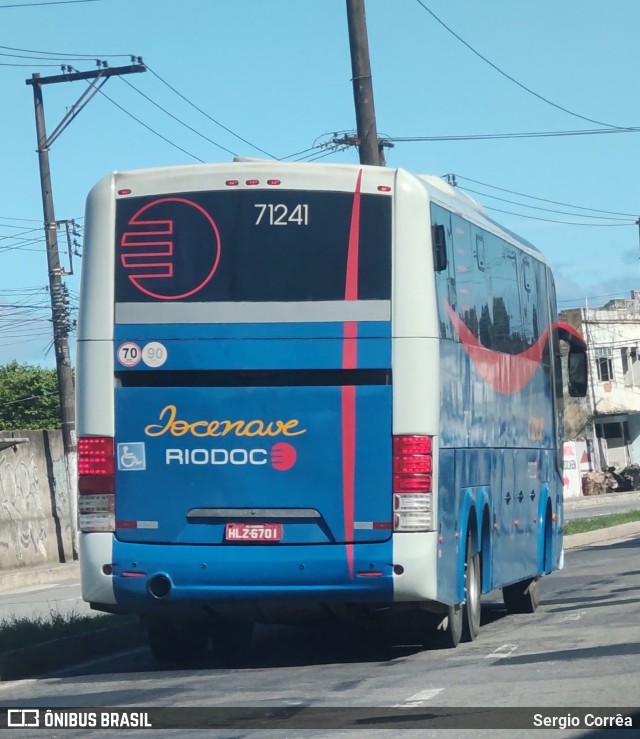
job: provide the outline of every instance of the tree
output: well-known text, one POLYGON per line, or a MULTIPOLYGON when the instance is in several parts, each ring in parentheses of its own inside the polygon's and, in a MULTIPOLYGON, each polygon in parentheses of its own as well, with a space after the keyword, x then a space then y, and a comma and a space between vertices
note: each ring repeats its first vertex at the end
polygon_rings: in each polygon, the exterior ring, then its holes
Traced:
POLYGON ((16 360, 4 365, 0 365, 0 430, 18 430, 23 429, 48 430, 59 429, 61 425, 60 407, 57 382, 56 370, 43 368, 37 365, 20 364, 16 360))

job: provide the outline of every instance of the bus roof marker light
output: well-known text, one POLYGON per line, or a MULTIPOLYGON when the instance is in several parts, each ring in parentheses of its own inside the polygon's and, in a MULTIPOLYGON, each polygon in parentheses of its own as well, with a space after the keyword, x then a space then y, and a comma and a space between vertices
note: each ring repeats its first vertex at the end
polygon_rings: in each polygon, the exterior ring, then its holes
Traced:
POLYGON ((239 184, 239 180, 227 180, 225 183, 226 186, 238 186, 239 184))
POLYGON ((277 179, 269 179, 268 181, 267 179, 267 184, 272 186, 276 186, 281 184, 281 180, 277 179))
POLYGON ((131 189, 127 188, 122 188, 124 189, 119 189, 117 192, 118 195, 122 196, 131 194, 131 189))
POLYGON ((247 179, 245 184, 250 186, 254 186, 259 184, 259 180, 257 179, 249 179, 248 181, 247 179))
POLYGON ((378 191, 383 192, 389 192, 391 191, 391 187, 386 185, 379 185, 377 188, 378 191))

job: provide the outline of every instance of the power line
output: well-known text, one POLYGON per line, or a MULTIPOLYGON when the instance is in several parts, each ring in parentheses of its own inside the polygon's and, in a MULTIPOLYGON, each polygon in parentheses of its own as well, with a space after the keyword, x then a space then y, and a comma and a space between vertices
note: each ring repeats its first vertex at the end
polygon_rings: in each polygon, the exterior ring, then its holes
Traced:
POLYGON ((566 221, 555 219, 545 218, 500 209, 488 206, 484 206, 489 210, 505 214, 541 221, 566 225, 597 227, 627 227, 633 225, 637 225, 635 222, 631 223, 583 223, 566 221))
POLYGON ((42 219, 34 219, 18 218, 14 217, 0 216, 1 221, 2 220, 7 220, 24 221, 31 222, 42 223, 42 219))
POLYGON ((322 148, 319 146, 313 146, 292 154, 282 157, 281 162, 304 154, 305 156, 309 152, 313 152, 322 148))
POLYGON ((318 160, 329 156, 337 152, 335 150, 331 150, 326 152, 312 158, 307 159, 307 162, 313 162, 318 160))
MULTIPOLYGON (((5 46, 0 46, 0 49, 38 55, 36 56, 24 56, 24 54, 15 54, 0 52, 0 56, 49 60, 57 59, 65 61, 72 57, 74 61, 91 60, 99 58, 131 56, 119 54, 70 54, 5 46)), ((254 144, 217 120, 183 94, 147 65, 144 66, 159 80, 183 100, 212 122, 238 139, 260 152, 273 159, 278 158, 274 155, 254 144)), ((166 114, 209 142, 236 157, 237 153, 217 143, 182 121, 179 117, 175 116, 128 81, 122 80, 150 102, 166 114)), ((29 65, 5 64, 2 66, 31 66, 29 65)), ((41 65, 45 66, 57 66, 55 65, 41 65)))
POLYGON ((600 216, 588 214, 584 214, 532 205, 492 195, 466 187, 464 187, 465 192, 471 192, 478 195, 527 208, 549 212, 592 219, 623 221, 625 225, 636 225, 636 221, 629 222, 628 219, 610 216, 600 216))
POLYGON ((150 68, 148 64, 145 64, 147 70, 170 89, 177 95, 186 102, 211 121, 232 135, 258 151, 273 159, 279 159, 276 156, 259 147, 238 134, 214 118, 180 92, 156 72, 150 68))
POLYGON ((428 8, 422 0, 415 1, 440 24, 445 29, 474 54, 500 74, 527 92, 553 107, 562 111, 574 117, 602 126, 610 128, 625 128, 618 126, 602 122, 582 115, 574 112, 552 101, 523 84, 507 73, 474 48, 443 21, 432 11, 428 8))
POLYGON ((229 149, 208 137, 186 123, 176 116, 171 113, 150 97, 144 93, 127 80, 121 77, 121 81, 127 85, 167 115, 191 131, 215 146, 232 155, 237 157, 237 153, 229 149))
POLYGON ((528 198, 539 201, 567 207, 618 216, 627 216, 633 218, 638 217, 634 214, 591 208, 554 200, 532 195, 493 185, 461 175, 456 174, 452 176, 457 179, 466 181, 503 192, 528 198))
POLYGON ((45 2, 25 3, 19 3, 8 5, 1 5, 0 9, 30 7, 34 7, 52 5, 73 4, 93 2, 99 2, 102 0, 49 0, 45 2))
MULTIPOLYGON (((10 63, 0 62, 0 66, 11 67, 18 67, 23 68, 27 67, 29 68, 33 68, 33 64, 28 64, 10 63)), ((39 64, 38 67, 59 67, 59 64, 39 64)))
MULTIPOLYGON (((8 53, 4 52, 0 52, 0 57, 41 60, 50 61, 67 61, 69 57, 62 56, 58 57, 54 56, 44 56, 41 54, 37 55, 8 53)), ((95 59, 98 57, 92 56, 88 56, 86 57, 74 57, 72 61, 86 61, 95 59)))
MULTIPOLYGON (((43 226, 39 226, 37 227, 31 228, 24 230, 22 230, 18 233, 13 233, 7 236, 0 236, 0 239, 15 238, 21 237, 23 235, 31 233, 41 231, 43 226)), ((19 229, 23 228, 23 226, 8 224, 0 224, 0 228, 15 228, 19 229)))
POLYGON ((152 133, 160 138, 170 145, 179 150, 188 156, 201 163, 205 161, 173 142, 131 113, 125 108, 116 102, 101 89, 99 89, 100 94, 104 96, 110 102, 131 118, 137 122, 152 133))
POLYGON ((54 391, 46 392, 39 395, 34 395, 9 401, 6 401, 0 404, 0 407, 5 407, 14 404, 21 403, 29 401, 36 399, 40 399, 54 395, 56 395, 58 391, 56 390, 54 391))
POLYGON ((391 142, 399 143, 462 141, 489 140, 512 139, 541 138, 578 136, 608 134, 635 133, 640 132, 640 127, 608 127, 610 128, 557 131, 527 132, 498 133, 490 134, 473 134, 391 137, 385 139, 391 142))
POLYGON ((5 49, 9 51, 15 51, 43 55, 47 55, 66 60, 75 57, 77 61, 94 59, 98 57, 102 59, 107 58, 128 58, 132 56, 131 54, 85 54, 77 53, 55 52, 43 50, 26 49, 18 47, 13 47, 0 45, 0 49, 5 49))

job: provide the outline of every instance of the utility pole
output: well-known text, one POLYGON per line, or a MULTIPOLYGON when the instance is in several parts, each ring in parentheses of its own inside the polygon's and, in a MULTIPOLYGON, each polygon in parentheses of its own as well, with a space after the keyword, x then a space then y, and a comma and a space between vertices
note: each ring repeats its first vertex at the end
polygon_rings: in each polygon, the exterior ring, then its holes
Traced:
POLYGON ((385 166, 384 157, 381 147, 378 142, 367 32, 364 0, 346 0, 352 70, 352 77, 356 117, 360 163, 385 166))
POLYGON ((63 74, 47 77, 35 73, 24 82, 33 87, 37 141, 37 150, 39 162, 50 295, 52 314, 53 334, 65 456, 67 457, 76 450, 74 387, 68 339, 70 328, 67 294, 62 278, 64 271, 60 266, 57 233, 57 225, 54 212, 49 155, 49 147, 70 122, 99 90, 110 76, 147 71, 138 56, 137 63, 126 67, 112 68, 103 67, 94 71, 71 73, 71 68, 63 67, 63 74), (42 85, 82 79, 94 81, 70 109, 49 138, 46 133, 42 89, 42 85))

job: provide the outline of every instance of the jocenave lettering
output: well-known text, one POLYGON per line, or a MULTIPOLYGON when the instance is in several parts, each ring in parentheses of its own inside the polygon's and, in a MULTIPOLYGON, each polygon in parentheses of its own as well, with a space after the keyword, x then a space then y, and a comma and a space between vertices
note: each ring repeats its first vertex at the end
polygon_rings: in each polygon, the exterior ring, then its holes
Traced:
POLYGON ((281 435, 288 437, 297 436, 305 433, 306 429, 300 428, 298 419, 264 421, 260 419, 244 420, 198 420, 190 422, 186 420, 178 418, 177 406, 169 404, 165 406, 160 413, 159 418, 160 423, 150 424, 145 427, 145 435, 152 437, 158 437, 168 433, 176 437, 190 435, 200 438, 233 435, 240 437, 276 437, 281 435))

